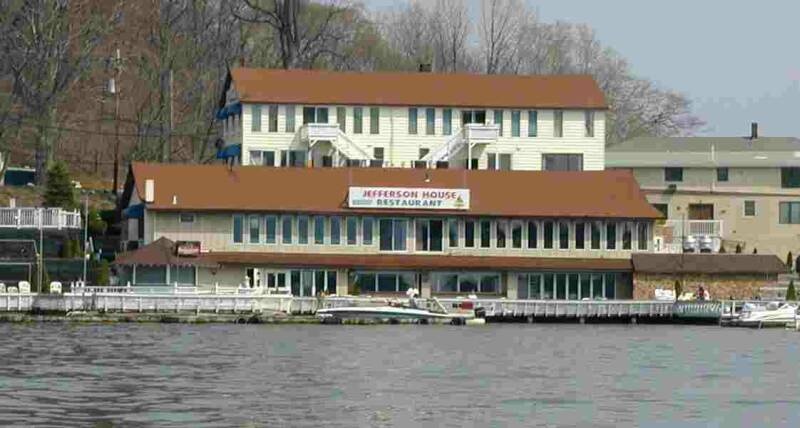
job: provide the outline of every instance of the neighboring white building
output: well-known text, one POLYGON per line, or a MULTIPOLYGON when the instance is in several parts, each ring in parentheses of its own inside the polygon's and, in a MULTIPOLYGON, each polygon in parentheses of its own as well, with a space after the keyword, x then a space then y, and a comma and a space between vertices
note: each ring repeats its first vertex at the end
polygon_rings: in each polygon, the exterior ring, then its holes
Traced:
POLYGON ((421 73, 365 73, 237 68, 231 71, 218 118, 223 121, 223 136, 218 155, 243 165, 286 166, 369 166, 536 170, 604 170, 605 124, 606 101, 596 82, 589 76, 523 76, 421 73))

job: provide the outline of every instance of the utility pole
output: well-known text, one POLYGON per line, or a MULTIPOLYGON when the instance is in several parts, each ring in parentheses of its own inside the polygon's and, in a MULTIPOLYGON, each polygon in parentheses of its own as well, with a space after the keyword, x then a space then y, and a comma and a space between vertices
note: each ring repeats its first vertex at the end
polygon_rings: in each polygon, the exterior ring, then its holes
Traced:
POLYGON ((87 265, 89 256, 88 247, 88 195, 85 195, 84 206, 84 234, 83 257, 83 270, 82 281, 84 286, 86 286, 87 276, 87 265))
POLYGON ((118 85, 119 78, 122 70, 122 62, 120 50, 118 47, 115 51, 115 55, 110 58, 109 62, 114 69, 114 77, 109 79, 108 88, 108 92, 114 96, 115 100, 114 118, 115 128, 114 160, 113 171, 113 186, 112 191, 115 196, 118 192, 119 166, 119 148, 120 144, 119 129, 119 115, 120 91, 118 85))

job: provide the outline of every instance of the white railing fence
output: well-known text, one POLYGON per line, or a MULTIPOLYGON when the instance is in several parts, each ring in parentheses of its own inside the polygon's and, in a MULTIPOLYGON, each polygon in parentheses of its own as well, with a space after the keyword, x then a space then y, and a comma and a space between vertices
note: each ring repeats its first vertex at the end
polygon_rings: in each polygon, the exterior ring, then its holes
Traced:
POLYGON ((31 207, 21 208, 9 208, 0 208, 0 228, 19 228, 68 229, 80 229, 83 225, 80 211, 69 211, 58 208, 35 208, 31 207))

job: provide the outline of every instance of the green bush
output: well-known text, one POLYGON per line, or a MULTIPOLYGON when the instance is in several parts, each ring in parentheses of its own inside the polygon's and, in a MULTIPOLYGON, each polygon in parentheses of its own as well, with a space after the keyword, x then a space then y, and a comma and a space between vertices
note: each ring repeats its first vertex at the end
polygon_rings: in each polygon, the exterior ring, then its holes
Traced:
POLYGON ((796 290, 795 288, 793 278, 789 283, 786 293, 786 298, 784 298, 788 301, 796 301, 797 299, 796 290))
POLYGON ((67 259, 75 257, 73 250, 72 240, 65 236, 62 240, 61 246, 60 257, 67 259))
POLYGON ((88 217, 88 225, 89 233, 93 236, 99 236, 104 235, 107 229, 108 225, 101 217, 100 213, 96 210, 90 210, 88 217))
POLYGON ((98 262, 94 262, 92 266, 92 285, 101 286, 105 286, 109 285, 110 271, 110 266, 108 260, 101 260, 98 262))
POLYGON ((79 258, 83 259, 83 248, 80 241, 76 239, 74 239, 70 241, 70 245, 72 246, 72 250, 73 257, 79 258))
POLYGON ((68 170, 65 164, 59 161, 53 164, 47 173, 47 179, 43 203, 45 207, 63 208, 69 210, 76 209, 77 205, 73 184, 68 170))

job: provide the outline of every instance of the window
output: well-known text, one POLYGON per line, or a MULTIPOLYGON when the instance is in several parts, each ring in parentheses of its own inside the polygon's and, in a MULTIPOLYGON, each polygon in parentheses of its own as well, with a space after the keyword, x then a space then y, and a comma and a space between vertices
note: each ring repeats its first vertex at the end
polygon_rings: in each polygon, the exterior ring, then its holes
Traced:
POLYGON ((324 244, 325 228, 325 218, 321 216, 315 216, 313 222, 314 220, 314 243, 318 245, 324 244))
POLYGON ((233 243, 243 243, 244 216, 240 215, 233 215, 233 243))
POLYGON ((800 224, 800 202, 779 202, 779 224, 800 224))
POLYGON ((266 239, 265 243, 271 244, 276 244, 277 228, 277 217, 273 215, 268 215, 265 219, 266 239))
POLYGON ((362 107, 353 107, 353 130, 354 134, 363 134, 363 111, 362 107))
POLYGON ((756 216, 756 204, 755 200, 745 200, 744 203, 744 216, 747 217, 752 217, 756 216))
POLYGON ((581 222, 576 222, 574 228, 575 226, 575 233, 574 240, 575 244, 574 249, 585 249, 585 223, 581 222))
POLYGON ((370 107, 370 134, 379 134, 380 128, 380 111, 378 107, 370 107))
POLYGON ((362 245, 372 245, 373 241, 373 218, 369 217, 363 217, 362 220, 362 245))
POLYGON ((452 109, 443 109, 443 135, 452 135, 452 109))
POLYGON ((583 171, 583 154, 543 154, 543 169, 546 171, 583 171))
POLYGON ((194 223, 195 221, 195 214, 191 213, 180 213, 179 216, 179 222, 182 223, 194 223))
POLYGON ((554 137, 559 138, 563 137, 563 111, 559 110, 554 110, 554 119, 553 124, 554 128, 553 131, 554 137))
POLYGON ((511 223, 511 231, 512 247, 516 249, 522 248, 522 223, 516 221, 511 223))
POLYGON ((355 283, 361 293, 402 293, 414 286, 414 274, 406 272, 402 273, 388 272, 356 272, 355 278, 355 283))
POLYGON ((716 168, 717 177, 717 181, 720 182, 728 182, 729 180, 729 169, 726 167, 716 168))
POLYGON ((530 110, 532 111, 528 111, 528 137, 537 137, 538 131, 538 112, 534 110, 530 110))
POLYGON ((496 248, 506 248, 506 237, 507 233, 508 225, 507 221, 501 220, 497 220, 495 223, 496 248))
POLYGON ((637 237, 638 249, 644 251, 648 250, 649 246, 649 242, 648 223, 638 223, 637 230, 637 237))
POLYGON ((486 110, 462 110, 462 125, 464 125, 472 123, 485 124, 486 120, 486 110))
POLYGON ((665 167, 664 170, 664 180, 667 182, 681 182, 683 179, 683 168, 679 167, 665 167))
POLYGON ((341 241, 341 217, 330 217, 330 243, 333 245, 340 245, 341 241))
POLYGON ((346 217, 346 233, 347 245, 357 245, 357 239, 358 219, 355 217, 346 217))
POLYGON ((480 226, 480 244, 481 248, 490 248, 491 244, 490 242, 491 238, 491 220, 482 220, 479 222, 480 226))
POLYGON ((306 151, 302 150, 281 150, 281 166, 288 167, 304 167, 306 164, 306 151))
POLYGON ((475 229, 476 225, 475 221, 471 220, 464 220, 464 229, 465 247, 470 248, 475 248, 475 229))
POLYGON ((426 135, 435 135, 435 108, 426 108, 426 135))
POLYGON ((298 243, 303 245, 308 244, 309 232, 309 216, 299 216, 297 221, 298 227, 298 243))
POLYGON ((616 224, 612 222, 608 222, 606 225, 606 249, 611 250, 617 249, 616 248, 617 233, 616 224))
POLYGON ((419 157, 420 161, 422 159, 429 154, 430 150, 429 148, 420 148, 419 151, 419 157))
POLYGON ((665 219, 668 218, 669 207, 668 204, 652 204, 654 208, 661 212, 661 213, 665 219))
POLYGON ((251 108, 251 132, 261 132, 261 105, 253 105, 251 108))
POLYGON ((495 273, 437 273, 433 275, 433 291, 436 293, 474 293, 495 294, 500 292, 500 276, 495 273))
POLYGON ((505 154, 499 154, 499 169, 501 170, 505 170, 507 171, 512 169, 512 155, 507 153, 503 153, 505 154))
POLYGON ((594 124, 594 120, 595 112, 591 110, 584 111, 585 131, 585 137, 594 137, 595 135, 594 124))
POLYGON ((519 110, 513 110, 511 113, 511 137, 520 137, 520 126, 521 116, 519 110))
POLYGON ((569 227, 569 223, 563 222, 559 222, 559 249, 569 249, 569 238, 570 232, 569 227))
POLYGON ((601 225, 597 222, 593 222, 590 226, 590 241, 591 249, 595 250, 599 250, 601 247, 601 225))
POLYGON ((459 243, 459 235, 458 231, 459 225, 459 221, 455 219, 451 219, 448 223, 448 245, 450 248, 454 248, 458 247, 459 243))
POLYGON ((407 220, 403 219, 380 219, 379 224, 379 248, 383 251, 406 251, 407 224, 407 220))
POLYGON ((295 105, 285 105, 285 114, 286 118, 285 127, 285 132, 291 133, 295 133, 295 105))
POLYGON ((275 151, 250 150, 250 165, 269 166, 275 166, 275 151))
MULTIPOLYGON (((384 157, 384 148, 382 147, 374 147, 373 150, 373 158, 378 161, 382 161, 383 161, 384 157)), ((378 163, 382 164, 382 162, 378 163)))
POLYGON ((408 133, 413 135, 418 133, 418 109, 413 107, 408 109, 408 133))
POLYGON ((303 107, 303 124, 312 123, 328 123, 328 107, 303 107))
POLYGON ((336 110, 337 119, 337 123, 339 126, 340 131, 344 133, 346 132, 346 108, 344 107, 337 107, 336 110))
POLYGON ((494 153, 488 153, 487 156, 487 169, 490 170, 496 170, 497 168, 496 154, 494 153))
POLYGON ((534 221, 528 221, 527 226, 528 227, 527 234, 527 246, 530 250, 538 247, 538 224, 534 221))
POLYGON ((632 246, 632 233, 633 233, 631 224, 627 222, 621 224, 622 234, 622 250, 631 250, 632 246))
POLYGON ((554 232, 555 227, 553 221, 546 221, 543 226, 544 240, 544 249, 552 249, 554 242, 554 232))
POLYGON ((417 219, 415 222, 416 224, 416 251, 442 251, 443 229, 443 224, 442 220, 417 219))
POLYGON ((278 105, 270 105, 268 108, 268 132, 278 132, 278 105))
POLYGON ((494 118, 494 124, 498 126, 499 134, 499 136, 503 137, 504 126, 503 122, 504 118, 503 110, 494 110, 494 115, 493 120, 494 118))
POLYGON ((282 232, 282 244, 292 244, 293 228, 293 218, 290 216, 282 216, 282 227, 281 225, 282 232))
POLYGON ((783 188, 800 188, 800 167, 785 167, 781 169, 781 182, 783 188))
POLYGON ((249 229, 249 242, 253 244, 259 243, 260 239, 260 235, 261 217, 256 215, 252 215, 248 217, 249 229))

